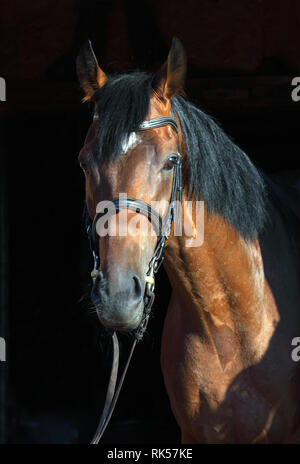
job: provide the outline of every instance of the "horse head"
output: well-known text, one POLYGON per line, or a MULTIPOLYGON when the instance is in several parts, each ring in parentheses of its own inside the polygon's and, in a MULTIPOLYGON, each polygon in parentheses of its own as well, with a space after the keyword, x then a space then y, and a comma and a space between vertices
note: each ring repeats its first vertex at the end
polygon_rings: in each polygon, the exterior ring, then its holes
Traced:
POLYGON ((176 191, 182 187, 177 185, 179 177, 180 154, 178 150, 180 143, 180 132, 171 105, 171 98, 182 92, 185 73, 185 53, 179 40, 174 38, 166 63, 153 75, 137 72, 111 77, 106 75, 98 64, 90 42, 83 46, 77 58, 77 71, 80 83, 85 93, 84 100, 93 103, 94 117, 79 155, 79 162, 85 176, 87 213, 94 226, 92 241, 96 258, 96 266, 91 296, 101 323, 107 327, 120 330, 131 330, 137 328, 142 321, 148 284, 154 286, 153 269, 148 270, 154 254, 161 253, 171 232, 162 232, 160 223, 165 219, 168 227, 173 220, 170 200, 177 200, 176 191), (103 213, 110 199, 112 208, 117 207, 106 218, 103 213), (154 202, 159 205, 159 211, 151 206, 154 202), (126 198, 122 208, 122 196, 126 198))

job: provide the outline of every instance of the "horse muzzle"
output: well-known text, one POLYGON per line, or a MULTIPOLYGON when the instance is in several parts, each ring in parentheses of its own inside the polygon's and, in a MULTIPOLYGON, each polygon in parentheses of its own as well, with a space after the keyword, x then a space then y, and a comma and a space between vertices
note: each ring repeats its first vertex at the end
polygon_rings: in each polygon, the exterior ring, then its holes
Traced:
POLYGON ((144 290, 145 284, 135 272, 128 270, 117 269, 113 267, 109 271, 95 279, 91 294, 91 298, 95 306, 99 320, 106 327, 118 330, 132 330, 138 327, 143 314, 144 304, 144 290))

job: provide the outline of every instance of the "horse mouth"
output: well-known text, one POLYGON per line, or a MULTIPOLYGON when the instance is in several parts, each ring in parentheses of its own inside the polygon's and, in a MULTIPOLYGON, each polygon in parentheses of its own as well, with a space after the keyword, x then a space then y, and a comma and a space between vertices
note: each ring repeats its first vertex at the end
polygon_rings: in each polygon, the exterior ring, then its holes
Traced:
POLYGON ((96 308, 96 312, 99 320, 102 325, 107 328, 118 331, 128 332, 137 329, 141 322, 143 314, 143 305, 139 304, 135 311, 133 317, 124 319, 123 317, 114 317, 114 314, 109 315, 100 308, 96 308))

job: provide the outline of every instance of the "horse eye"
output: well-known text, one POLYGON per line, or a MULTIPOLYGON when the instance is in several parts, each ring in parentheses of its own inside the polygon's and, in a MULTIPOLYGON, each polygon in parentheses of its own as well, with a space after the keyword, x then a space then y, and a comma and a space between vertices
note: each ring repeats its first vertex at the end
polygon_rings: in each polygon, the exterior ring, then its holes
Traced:
POLYGON ((173 169, 174 165, 176 164, 177 158, 175 155, 173 155, 169 157, 165 162, 163 168, 165 170, 169 170, 173 169))

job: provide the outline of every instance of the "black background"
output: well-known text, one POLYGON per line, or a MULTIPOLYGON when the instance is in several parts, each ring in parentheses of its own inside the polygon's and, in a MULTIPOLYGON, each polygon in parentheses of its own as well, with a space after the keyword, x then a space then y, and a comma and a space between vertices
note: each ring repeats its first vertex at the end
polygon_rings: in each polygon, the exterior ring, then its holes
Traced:
MULTIPOLYGON (((84 181, 76 160, 90 120, 90 110, 79 103, 82 96, 76 80, 74 65, 79 46, 88 38, 92 39, 97 56, 104 69, 113 72, 136 68, 154 70, 165 61, 173 34, 178 36, 186 46, 188 59, 187 96, 219 121, 222 126, 248 154, 256 165, 268 172, 299 169, 299 104, 291 100, 291 79, 300 74, 300 59, 297 54, 300 14, 299 3, 291 1, 187 1, 160 2, 142 1, 70 1, 14 2, 13 6, 2 6, 2 36, 0 74, 7 82, 7 102, 0 102, 2 209, 5 222, 1 238, 2 267, 1 336, 5 336, 7 343, 7 362, 0 365, 3 404, 0 413, 5 420, 1 430, 2 441, 9 443, 83 443, 89 441, 96 427, 102 408, 109 371, 110 347, 89 305, 91 259, 81 216, 84 199, 84 181)), ((114 415, 103 441, 107 443, 123 443, 180 442, 180 433, 170 410, 159 364, 160 340, 163 322, 170 294, 170 287, 163 269, 157 280, 157 296, 148 332, 137 348, 114 415)), ((121 354, 124 361, 131 338, 121 336, 121 354)))

